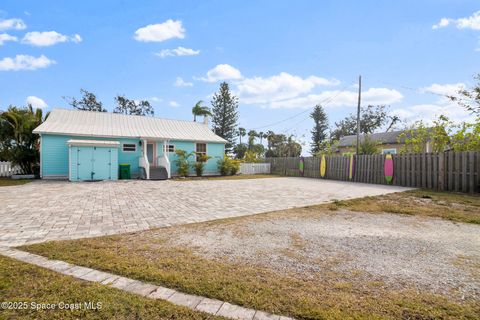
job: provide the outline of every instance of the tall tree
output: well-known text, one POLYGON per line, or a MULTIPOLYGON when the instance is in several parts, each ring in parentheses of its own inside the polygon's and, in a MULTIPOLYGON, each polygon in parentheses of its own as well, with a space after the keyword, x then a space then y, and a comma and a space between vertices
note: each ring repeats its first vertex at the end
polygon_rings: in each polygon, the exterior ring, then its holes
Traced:
POLYGON ((67 102, 69 104, 74 108, 80 110, 91 111, 104 112, 108 112, 103 106, 102 102, 98 101, 95 94, 84 89, 80 89, 82 96, 81 100, 74 97, 63 97, 67 102))
MULTIPOLYGON (((361 111, 360 126, 360 132, 364 134, 369 134, 373 133, 387 123, 389 120, 397 122, 399 121, 398 117, 393 116, 389 116, 387 112, 387 107, 384 105, 369 105, 366 107, 362 107, 361 111)), ((335 123, 336 128, 332 133, 333 138, 337 140, 344 136, 349 135, 355 135, 357 126, 357 119, 356 114, 351 114, 340 121, 335 123)))
POLYGON ((264 138, 266 138, 266 134, 264 132, 260 131, 259 133, 258 131, 258 136, 260 139, 260 144, 264 144, 262 143, 264 138))
POLYGON ((113 112, 116 113, 131 115, 150 116, 154 116, 154 109, 147 100, 142 100, 138 102, 131 100, 127 98, 123 95, 117 95, 114 99, 117 104, 113 112))
POLYGON ((296 157, 300 156, 302 149, 302 145, 295 140, 293 134, 288 137, 284 134, 276 134, 269 130, 267 139, 268 141, 268 149, 265 153, 265 157, 296 157))
POLYGON ((320 105, 316 105, 313 111, 310 115, 314 122, 314 126, 311 132, 312 136, 311 149, 311 154, 314 155, 320 150, 322 144, 327 138, 329 125, 328 124, 328 118, 322 106, 320 105))
POLYGON ((258 133, 254 130, 249 130, 248 135, 248 145, 249 149, 251 149, 255 143, 255 139, 258 135, 258 133))
POLYGON ((39 151, 39 136, 32 131, 46 119, 43 115, 42 109, 38 108, 35 111, 30 104, 29 106, 23 108, 11 106, 4 112, 0 112, 0 154, 5 160, 10 161, 15 165, 19 166, 24 174, 38 173, 40 156, 39 151))
POLYGON ((221 82, 219 92, 215 93, 211 102, 213 116, 212 121, 213 125, 213 129, 215 133, 228 141, 225 149, 226 153, 230 153, 235 142, 238 133, 236 129, 238 120, 238 98, 230 92, 228 83, 221 82))
POLYGON ((192 109, 192 113, 194 117, 194 122, 196 122, 196 120, 197 116, 211 116, 212 114, 210 110, 207 106, 203 106, 203 101, 201 100, 199 100, 192 109))
POLYGON ((458 91, 458 96, 448 96, 451 100, 458 103, 462 107, 466 109, 474 115, 476 115, 480 120, 480 73, 473 77, 478 82, 474 86, 469 89, 462 89, 458 91))
POLYGON ((239 127, 238 130, 239 140, 240 138, 239 143, 242 144, 242 137, 246 136, 246 129, 242 127, 239 127))

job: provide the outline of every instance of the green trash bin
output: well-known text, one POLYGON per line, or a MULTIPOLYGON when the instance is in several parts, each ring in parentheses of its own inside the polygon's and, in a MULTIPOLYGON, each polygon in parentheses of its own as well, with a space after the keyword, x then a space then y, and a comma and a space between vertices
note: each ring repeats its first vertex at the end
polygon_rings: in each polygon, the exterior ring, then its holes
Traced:
POLYGON ((130 166, 130 164, 120 164, 119 167, 119 179, 131 179, 130 166))

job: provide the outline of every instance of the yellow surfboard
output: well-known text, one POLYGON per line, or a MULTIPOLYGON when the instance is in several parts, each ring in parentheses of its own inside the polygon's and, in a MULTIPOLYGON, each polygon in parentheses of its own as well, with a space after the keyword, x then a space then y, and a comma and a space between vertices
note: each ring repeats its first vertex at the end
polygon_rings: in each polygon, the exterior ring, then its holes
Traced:
POLYGON ((326 160, 325 155, 322 155, 320 167, 320 176, 323 178, 325 176, 326 172, 326 160))
POLYGON ((354 158, 353 153, 351 156, 350 154, 349 165, 349 179, 351 180, 353 179, 354 171, 354 158))

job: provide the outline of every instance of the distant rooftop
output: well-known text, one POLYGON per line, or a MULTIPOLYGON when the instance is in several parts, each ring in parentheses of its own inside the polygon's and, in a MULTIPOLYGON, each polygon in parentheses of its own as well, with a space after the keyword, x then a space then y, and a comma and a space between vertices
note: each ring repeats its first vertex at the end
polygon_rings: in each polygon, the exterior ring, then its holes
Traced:
MULTIPOLYGON (((400 134, 405 131, 393 131, 389 132, 376 133, 368 134, 368 137, 372 140, 370 141, 376 142, 380 144, 394 144, 399 143, 398 138, 400 134)), ((341 147, 348 147, 356 145, 356 135, 350 135, 340 138, 338 146, 341 147)), ((360 144, 365 140, 365 134, 360 134, 360 144)), ((401 143, 403 143, 405 139, 401 139, 401 143)))

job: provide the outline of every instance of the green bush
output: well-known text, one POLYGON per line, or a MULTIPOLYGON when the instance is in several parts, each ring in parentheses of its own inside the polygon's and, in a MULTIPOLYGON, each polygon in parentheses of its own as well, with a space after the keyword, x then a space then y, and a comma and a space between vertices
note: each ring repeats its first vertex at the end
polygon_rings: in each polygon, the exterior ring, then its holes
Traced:
POLYGON ((192 166, 195 171, 197 176, 199 177, 203 175, 204 169, 206 162, 212 157, 205 155, 207 154, 197 154, 197 158, 195 163, 192 164, 192 166))
POLYGON ((184 150, 178 149, 175 152, 175 153, 177 157, 174 161, 174 162, 177 167, 177 172, 180 177, 186 177, 188 174, 190 166, 190 163, 188 159, 194 154, 192 153, 188 153, 184 150))
POLYGON ((230 159, 229 157, 225 156, 223 156, 225 157, 217 162, 219 171, 220 171, 220 174, 224 176, 229 175, 234 175, 239 171, 240 167, 240 161, 235 159, 230 159))

